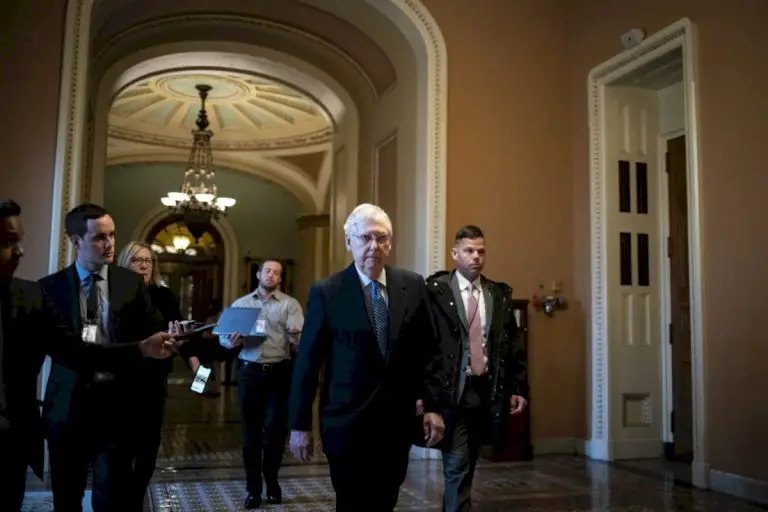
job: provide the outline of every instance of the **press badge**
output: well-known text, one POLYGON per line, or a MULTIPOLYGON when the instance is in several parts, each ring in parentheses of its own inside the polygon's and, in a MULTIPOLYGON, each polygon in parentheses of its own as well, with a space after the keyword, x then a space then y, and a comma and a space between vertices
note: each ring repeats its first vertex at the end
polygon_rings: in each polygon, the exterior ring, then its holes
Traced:
POLYGON ((200 365, 191 386, 191 390, 197 393, 203 393, 205 389, 208 380, 211 373, 211 369, 200 365))
POLYGON ((260 319, 256 321, 256 334, 259 335, 266 335, 267 332, 266 327, 266 322, 264 319, 260 319))
POLYGON ((82 331, 82 340, 87 343, 96 343, 96 340, 98 325, 94 324, 84 324, 82 331))

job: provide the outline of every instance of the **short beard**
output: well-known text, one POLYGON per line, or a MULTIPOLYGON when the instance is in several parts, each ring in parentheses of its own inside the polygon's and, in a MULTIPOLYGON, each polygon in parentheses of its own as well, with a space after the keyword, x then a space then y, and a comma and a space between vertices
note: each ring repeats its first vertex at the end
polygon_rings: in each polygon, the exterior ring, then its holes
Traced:
POLYGON ((269 286, 262 284, 259 286, 265 291, 270 293, 275 291, 277 289, 277 285, 271 286, 269 286))

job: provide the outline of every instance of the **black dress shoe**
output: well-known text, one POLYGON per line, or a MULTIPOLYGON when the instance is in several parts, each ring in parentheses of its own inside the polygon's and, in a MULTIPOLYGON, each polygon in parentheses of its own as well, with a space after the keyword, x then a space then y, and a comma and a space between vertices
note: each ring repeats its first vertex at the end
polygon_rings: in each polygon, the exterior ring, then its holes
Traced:
POLYGON ((278 483, 273 485, 267 485, 267 496, 266 500, 268 504, 282 504, 282 492, 278 483))
POLYGON ((261 496, 256 496, 249 494, 246 499, 244 503, 244 508, 248 510, 256 509, 261 506, 261 496))

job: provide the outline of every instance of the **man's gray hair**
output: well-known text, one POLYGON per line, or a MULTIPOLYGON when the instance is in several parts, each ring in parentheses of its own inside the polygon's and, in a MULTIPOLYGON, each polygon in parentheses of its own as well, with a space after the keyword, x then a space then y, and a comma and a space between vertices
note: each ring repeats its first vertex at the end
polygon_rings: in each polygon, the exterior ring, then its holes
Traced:
POLYGON ((386 228, 389 236, 393 236, 393 231, 392 224, 390 219, 386 212, 378 206, 366 202, 355 207, 348 217, 344 225, 344 230, 345 236, 350 236, 358 234, 364 227, 365 223, 376 222, 383 224, 386 228))

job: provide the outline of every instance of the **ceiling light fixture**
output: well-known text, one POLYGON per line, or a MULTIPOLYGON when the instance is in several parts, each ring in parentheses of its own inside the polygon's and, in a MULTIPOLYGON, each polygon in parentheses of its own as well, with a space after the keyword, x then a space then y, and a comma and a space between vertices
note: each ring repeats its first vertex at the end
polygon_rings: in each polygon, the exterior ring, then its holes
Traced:
POLYGON ((217 188, 214 183, 215 175, 211 146, 211 139, 214 133, 208 129, 209 123, 205 106, 205 101, 212 87, 208 85, 200 84, 196 85, 201 101, 201 107, 196 123, 198 129, 192 130, 193 136, 193 144, 190 155, 188 166, 180 192, 170 192, 160 200, 169 209, 171 214, 182 215, 184 223, 196 241, 202 236, 211 220, 226 214, 228 208, 232 207, 237 203, 234 198, 218 196, 217 188))

